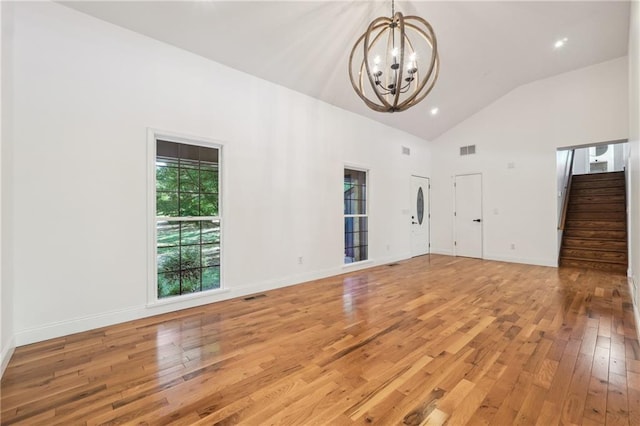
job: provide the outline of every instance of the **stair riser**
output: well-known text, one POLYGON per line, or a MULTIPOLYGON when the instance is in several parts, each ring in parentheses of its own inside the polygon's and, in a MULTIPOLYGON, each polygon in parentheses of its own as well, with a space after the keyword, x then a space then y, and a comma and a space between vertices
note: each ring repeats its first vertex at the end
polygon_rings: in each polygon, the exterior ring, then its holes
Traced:
POLYGON ((568 212, 582 212, 586 211, 601 212, 626 212, 626 207, 624 203, 570 203, 568 212))
POLYGON ((620 195, 625 196, 625 188, 581 188, 577 189, 572 187, 571 190, 571 197, 578 196, 589 196, 610 195, 614 195, 618 196, 620 195))
POLYGON ((609 195, 587 196, 574 196, 573 193, 569 201, 570 204, 595 203, 621 203, 624 205, 626 202, 624 195, 609 195))
POLYGON ((609 221, 620 221, 624 222, 626 219, 626 212, 569 212, 567 215, 567 220, 586 220, 609 221))
POLYGON ((568 237, 564 239, 563 248, 571 248, 586 249, 597 250, 614 251, 627 252, 627 244, 626 240, 619 241, 611 240, 597 240, 581 239, 568 237))
POLYGON ((626 252, 609 252, 594 250, 585 250, 566 248, 561 249, 561 259, 566 257, 583 260, 596 260, 611 263, 627 263, 627 256, 626 252))
POLYGON ((587 230, 591 229, 600 230, 611 230, 626 231, 626 223, 623 221, 615 221, 581 220, 567 220, 566 224, 565 229, 580 229, 587 230))
POLYGON ((568 259, 561 259, 560 266, 567 267, 573 267, 594 269, 609 272, 622 274, 626 274, 627 270, 627 266, 620 264, 614 264, 597 262, 583 261, 568 259))
POLYGON ((600 181, 572 181, 572 188, 580 189, 587 188, 625 188, 625 180, 602 180, 600 181))
POLYGON ((563 234, 564 238, 589 238, 609 240, 626 240, 626 231, 597 230, 573 229, 565 229, 563 234))
POLYGON ((625 173, 623 170, 618 172, 595 173, 585 174, 574 174, 572 179, 583 180, 592 180, 609 179, 620 178, 624 179, 625 173))

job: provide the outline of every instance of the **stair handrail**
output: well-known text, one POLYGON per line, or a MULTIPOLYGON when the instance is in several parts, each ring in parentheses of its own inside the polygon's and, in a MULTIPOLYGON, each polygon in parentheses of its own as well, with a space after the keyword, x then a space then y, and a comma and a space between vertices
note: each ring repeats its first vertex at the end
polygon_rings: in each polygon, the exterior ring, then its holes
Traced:
POLYGON ((569 196, 571 189, 573 173, 573 166, 575 153, 575 149, 572 149, 569 154, 569 160, 568 175, 567 182, 564 189, 563 198, 563 203, 560 220, 558 228, 560 230, 564 230, 568 208, 569 196))

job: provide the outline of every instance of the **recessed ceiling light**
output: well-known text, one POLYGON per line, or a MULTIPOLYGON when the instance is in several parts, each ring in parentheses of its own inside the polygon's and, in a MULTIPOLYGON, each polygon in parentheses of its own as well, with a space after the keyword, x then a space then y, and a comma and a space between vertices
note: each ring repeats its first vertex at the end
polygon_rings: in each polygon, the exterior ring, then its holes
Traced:
POLYGON ((568 40, 568 38, 564 37, 564 38, 557 40, 554 44, 554 48, 557 49, 561 48, 565 45, 568 40))
POLYGON ((435 115, 438 114, 439 110, 439 108, 437 107, 435 107, 430 110, 431 114, 431 115, 435 115))

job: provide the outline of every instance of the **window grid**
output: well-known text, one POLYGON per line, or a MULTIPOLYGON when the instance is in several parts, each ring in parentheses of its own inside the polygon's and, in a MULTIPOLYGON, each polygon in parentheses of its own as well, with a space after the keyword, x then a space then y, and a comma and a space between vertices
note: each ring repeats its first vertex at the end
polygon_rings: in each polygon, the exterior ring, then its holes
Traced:
POLYGON ((363 261, 368 259, 368 224, 367 201, 367 171, 357 170, 345 168, 344 173, 344 246, 345 248, 344 259, 345 264, 356 262, 363 261))
POLYGON ((156 238, 157 297, 162 298, 205 291, 220 287, 220 219, 218 211, 219 188, 218 161, 219 149, 157 140, 156 162, 156 238))

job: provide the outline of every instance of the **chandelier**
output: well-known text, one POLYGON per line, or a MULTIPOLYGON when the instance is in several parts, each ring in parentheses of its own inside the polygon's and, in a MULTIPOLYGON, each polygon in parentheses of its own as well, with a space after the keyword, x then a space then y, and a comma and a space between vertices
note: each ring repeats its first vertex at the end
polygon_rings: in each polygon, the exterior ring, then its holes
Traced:
POLYGON ((392 0, 392 17, 378 17, 370 23, 365 33, 360 36, 352 48, 349 60, 349 74, 352 86, 358 95, 371 109, 381 112, 403 111, 422 101, 432 89, 437 79, 439 71, 439 63, 436 37, 432 27, 427 21, 417 16, 405 16, 400 12, 395 12, 394 0, 392 0))

